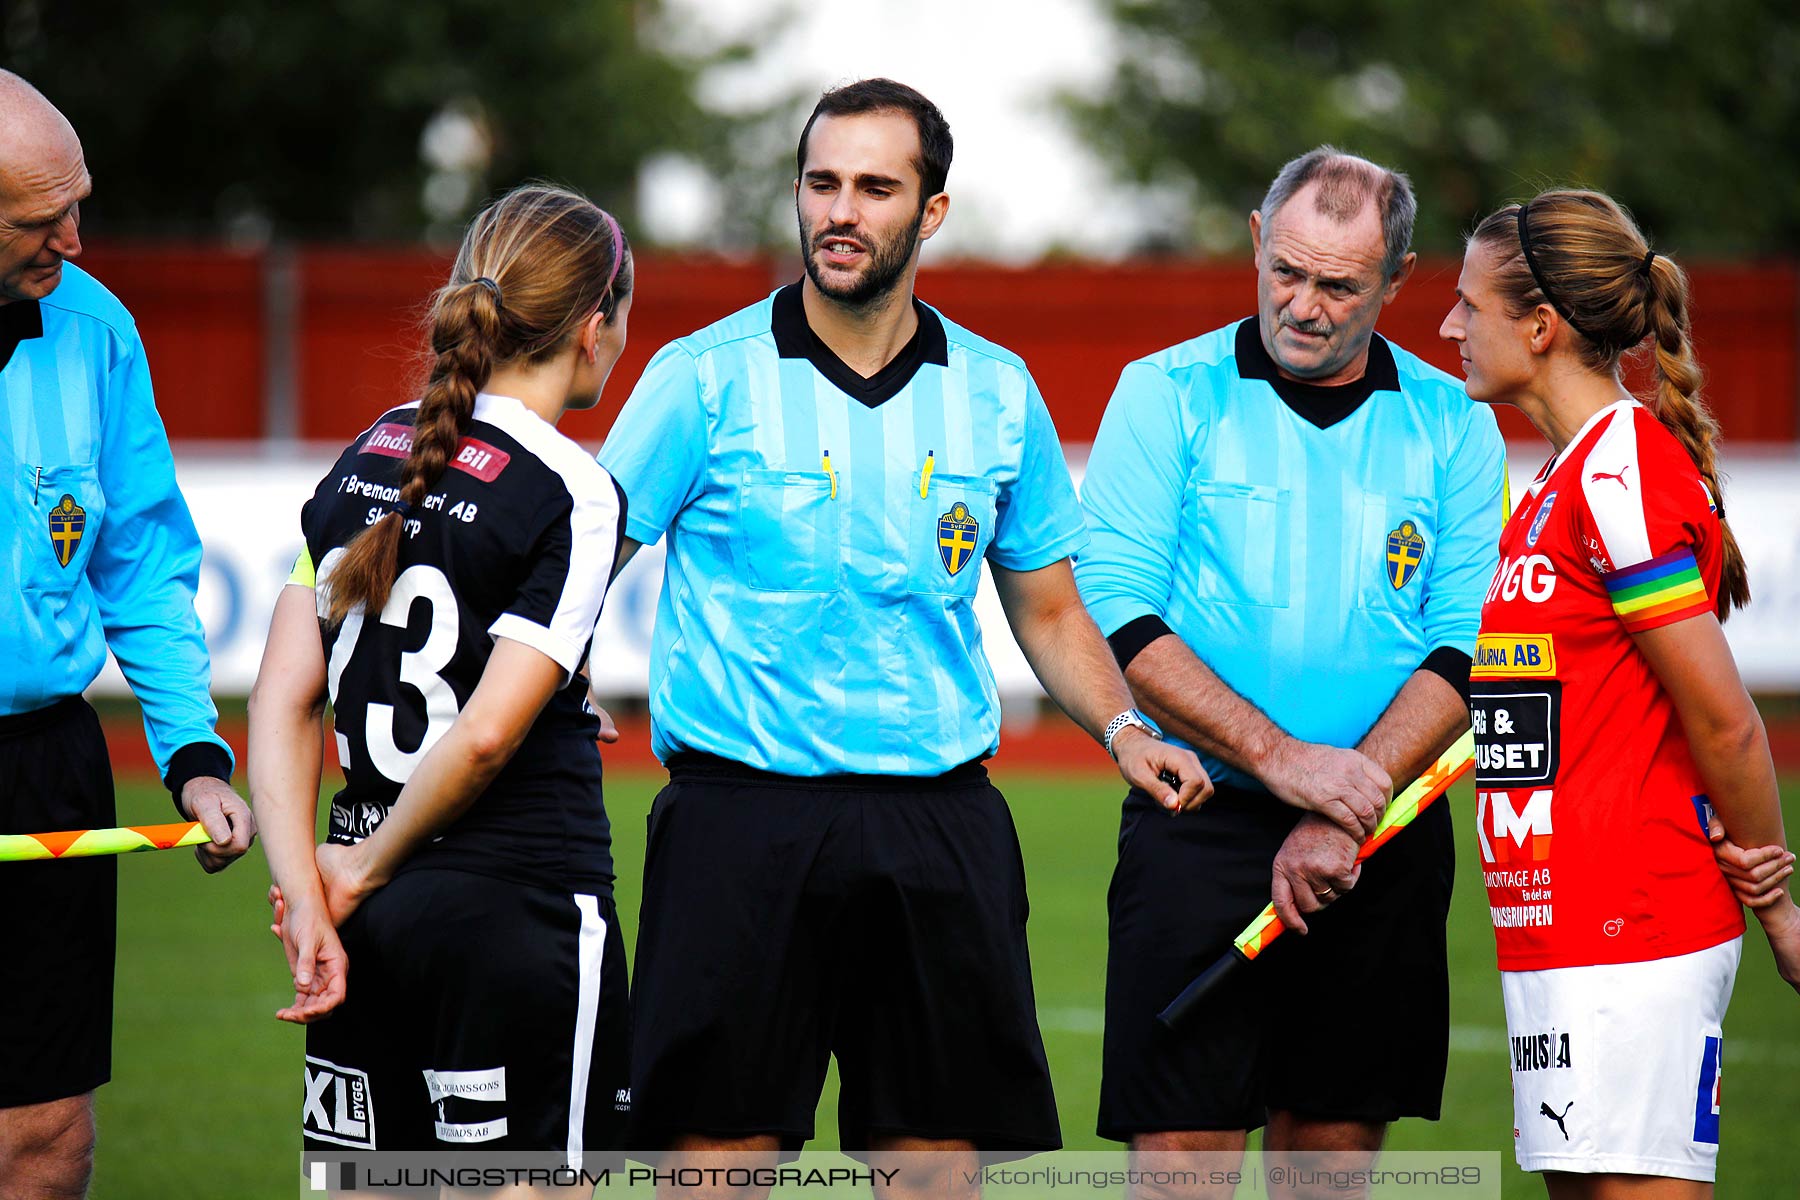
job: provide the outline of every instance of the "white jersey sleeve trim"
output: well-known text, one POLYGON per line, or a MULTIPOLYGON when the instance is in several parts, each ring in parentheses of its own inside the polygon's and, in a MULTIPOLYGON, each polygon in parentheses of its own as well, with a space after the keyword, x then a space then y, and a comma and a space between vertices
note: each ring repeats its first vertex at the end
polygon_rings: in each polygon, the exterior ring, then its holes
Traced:
POLYGON ((513 613, 504 613, 489 628, 488 633, 496 639, 504 637, 537 650, 553 660, 563 669, 565 687, 580 664, 585 648, 585 643, 572 643, 554 631, 513 613))
MULTIPOLYGON (((478 397, 475 416, 505 430, 561 478, 571 497, 569 570, 554 613, 546 627, 518 618, 507 629, 534 629, 575 650, 572 657, 567 657, 512 631, 504 634, 540 649, 573 673, 594 633, 611 578, 619 542, 621 517, 619 493, 611 474, 578 445, 511 398, 484 393, 478 397)), ((497 634, 510 614, 501 617, 489 631, 497 634)))
POLYGON ((1643 500, 1643 485, 1636 434, 1635 411, 1639 406, 1634 402, 1622 402, 1612 407, 1602 432, 1580 466, 1582 492, 1615 571, 1648 561, 1652 556, 1643 500))

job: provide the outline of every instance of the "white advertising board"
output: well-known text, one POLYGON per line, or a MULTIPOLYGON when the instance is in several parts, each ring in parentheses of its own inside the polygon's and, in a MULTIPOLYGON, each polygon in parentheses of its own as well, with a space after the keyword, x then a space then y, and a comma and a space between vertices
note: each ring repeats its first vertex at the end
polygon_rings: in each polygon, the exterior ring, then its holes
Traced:
MULTIPOLYGON (((298 511, 334 458, 335 451, 316 447, 298 450, 253 448, 235 453, 177 448, 178 475, 206 549, 197 602, 213 657, 213 690, 222 695, 245 695, 255 678, 270 613, 300 546, 298 511)), ((1726 628, 1747 685, 1760 691, 1800 692, 1800 457, 1790 452, 1778 457, 1744 456, 1727 464, 1729 515, 1749 564, 1754 599, 1749 609, 1734 616, 1726 628)), ((594 663, 597 691, 606 696, 643 696, 646 687, 652 623, 662 576, 661 547, 643 549, 614 587, 598 631, 602 651, 594 663)), ((978 606, 987 652, 1003 694, 1030 695, 1040 691, 1009 629, 985 569, 978 606)), ((1512 447, 1514 496, 1519 494, 1545 456, 1542 446, 1512 447)), ((123 692, 124 681, 110 662, 95 690, 123 692)), ((1070 447, 1070 457, 1078 483, 1086 447, 1070 447)))

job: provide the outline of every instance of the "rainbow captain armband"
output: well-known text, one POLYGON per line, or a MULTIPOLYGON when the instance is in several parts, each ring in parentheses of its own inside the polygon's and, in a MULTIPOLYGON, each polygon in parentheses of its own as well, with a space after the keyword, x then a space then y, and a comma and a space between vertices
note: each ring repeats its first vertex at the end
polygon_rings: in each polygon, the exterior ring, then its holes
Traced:
POLYGON ((1617 570, 1603 577, 1614 611, 1629 632, 1643 631, 1713 611, 1713 603, 1701 578, 1697 562, 1689 548, 1682 547, 1635 565, 1617 570))

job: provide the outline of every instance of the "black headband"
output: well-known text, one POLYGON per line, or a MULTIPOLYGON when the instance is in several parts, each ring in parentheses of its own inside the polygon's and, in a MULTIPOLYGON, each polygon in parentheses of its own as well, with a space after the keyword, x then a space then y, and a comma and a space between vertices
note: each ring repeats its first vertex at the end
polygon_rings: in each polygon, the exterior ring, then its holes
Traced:
POLYGON ((1563 320, 1584 337, 1598 345, 1605 345, 1602 340, 1581 327, 1573 318, 1565 305, 1559 302, 1540 269, 1535 257, 1527 217, 1529 203, 1519 205, 1517 212, 1517 230, 1524 257, 1530 274, 1547 301, 1563 320))
MULTIPOLYGON (((1528 222, 1528 203, 1519 205, 1517 212, 1517 227, 1522 251, 1530 274, 1547 301, 1569 326, 1598 346, 1625 351, 1639 342, 1648 334, 1648 329, 1620 346, 1589 332, 1576 322, 1565 305, 1558 300, 1540 269, 1535 257, 1528 222)), ((1656 254, 1653 249, 1647 252, 1635 274, 1648 280, 1656 254)))

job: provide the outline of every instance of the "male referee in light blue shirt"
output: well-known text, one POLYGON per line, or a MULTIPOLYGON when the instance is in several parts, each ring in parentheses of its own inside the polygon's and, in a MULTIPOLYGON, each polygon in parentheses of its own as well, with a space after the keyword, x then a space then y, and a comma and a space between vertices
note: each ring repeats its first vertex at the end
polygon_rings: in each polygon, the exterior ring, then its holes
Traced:
MULTIPOLYGON (((152 398, 143 349, 130 315, 104 287, 65 260, 80 254, 79 205, 90 189, 80 143, 63 116, 23 79, 0 70, 0 463, 7 470, 0 491, 0 622, 0 833, 34 833, 115 825, 112 780, 98 718, 81 697, 112 649, 143 708, 151 750, 183 816, 202 821, 214 841, 197 848, 202 865, 214 872, 245 852, 255 832, 249 809, 230 789, 231 753, 215 733, 206 646, 192 605, 201 553, 152 398)), ((0 961, 0 1193, 64 1198, 84 1195, 93 1164, 93 1090, 109 1078, 116 910, 116 859, 102 857, 0 865, 0 911, 8 914, 6 955, 0 961)))
POLYGON ((910 87, 875 78, 825 93, 800 138, 796 190, 805 279, 660 351, 646 371, 599 456, 629 496, 626 552, 669 534, 666 576, 655 625, 650 692, 654 747, 672 773, 652 812, 634 996, 634 1145, 680 1151, 735 1150, 769 1157, 808 1140, 829 1054, 841 1065, 841 1144, 856 1152, 937 1149, 1015 1155, 1059 1145, 1059 1129, 1035 1013, 1026 944, 1024 872, 1008 810, 980 762, 997 748, 1000 711, 973 604, 985 559, 1016 635, 1048 693, 1114 754, 1125 777, 1175 810, 1199 803, 1209 788, 1192 754, 1164 746, 1139 719, 1107 646, 1079 601, 1068 558, 1088 540, 1051 420, 1020 358, 960 328, 912 296, 920 243, 943 223, 952 139, 937 107, 910 87))
POLYGON ((1358 871, 1353 857, 1395 785, 1409 781, 1467 727, 1466 688, 1483 595, 1495 570, 1503 501, 1503 447, 1491 412, 1469 401, 1458 382, 1374 334, 1376 318, 1410 275, 1414 199, 1406 177, 1325 146, 1286 164, 1250 222, 1258 276, 1258 315, 1127 365, 1099 429, 1081 492, 1093 538, 1076 575, 1138 698, 1172 740, 1197 749, 1219 792, 1191 821, 1155 821, 1143 796, 1127 798, 1113 886, 1100 1133, 1151 1151, 1234 1151, 1266 1120, 1265 1150, 1374 1150, 1394 1118, 1438 1115, 1447 1055, 1448 991, 1444 936, 1454 862, 1448 805, 1436 805, 1358 871), (1309 935, 1287 939, 1178 1034, 1161 1030, 1153 1019, 1272 896, 1288 925, 1309 935))

